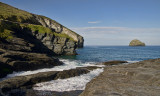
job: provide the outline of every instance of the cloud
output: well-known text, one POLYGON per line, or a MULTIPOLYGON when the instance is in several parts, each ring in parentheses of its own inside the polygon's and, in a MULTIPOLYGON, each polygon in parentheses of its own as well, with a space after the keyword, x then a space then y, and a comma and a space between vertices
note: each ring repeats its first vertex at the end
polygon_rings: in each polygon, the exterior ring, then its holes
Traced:
POLYGON ((160 28, 137 28, 121 27, 109 27, 105 26, 107 27, 87 27, 71 28, 71 29, 81 35, 85 38, 85 45, 116 45, 128 45, 129 42, 133 39, 139 39, 146 43, 148 44, 146 45, 160 45, 160 28))
POLYGON ((102 23, 99 21, 90 21, 87 23, 93 24, 102 23))
POLYGON ((123 33, 127 32, 134 33, 140 33, 138 32, 143 33, 143 32, 146 33, 150 32, 148 33, 152 32, 151 33, 155 32, 159 32, 160 34, 160 28, 135 28, 121 27, 82 27, 78 28, 70 28, 75 31, 82 32, 82 33, 85 32, 100 33, 123 33))

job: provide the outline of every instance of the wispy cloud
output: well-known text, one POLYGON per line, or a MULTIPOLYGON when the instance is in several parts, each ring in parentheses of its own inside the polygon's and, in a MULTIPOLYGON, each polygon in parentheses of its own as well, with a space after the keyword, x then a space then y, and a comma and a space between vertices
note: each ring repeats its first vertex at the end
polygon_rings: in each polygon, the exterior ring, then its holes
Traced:
POLYGON ((88 45, 98 45, 96 44, 103 45, 128 45, 129 42, 133 39, 139 39, 146 43, 148 45, 160 45, 160 28, 137 28, 121 27, 80 27, 78 28, 70 28, 74 31, 78 33, 84 37, 85 39, 85 44, 88 45))
POLYGON ((94 24, 101 23, 101 21, 90 21, 87 23, 94 24))
POLYGON ((137 33, 142 32, 140 33, 145 32, 146 33, 151 32, 151 33, 155 32, 159 32, 160 34, 160 28, 135 28, 121 27, 82 27, 78 28, 73 28, 71 29, 76 31, 83 32, 91 32, 106 33, 123 33, 128 32, 137 33))

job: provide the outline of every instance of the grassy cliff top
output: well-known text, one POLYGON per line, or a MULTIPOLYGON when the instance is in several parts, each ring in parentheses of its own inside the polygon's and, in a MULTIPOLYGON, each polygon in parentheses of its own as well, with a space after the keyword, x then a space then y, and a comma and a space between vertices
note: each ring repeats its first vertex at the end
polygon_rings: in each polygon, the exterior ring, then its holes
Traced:
MULTIPOLYGON (((1 37, 4 37, 4 36, 1 36, 5 34, 5 36, 6 38, 7 34, 6 36, 5 32, 9 33, 8 29, 9 30, 10 30, 14 29, 9 27, 13 27, 17 22, 18 23, 21 25, 26 25, 24 24, 28 25, 26 27, 30 28, 30 29, 35 31, 35 30, 41 33, 51 33, 55 35, 56 36, 64 37, 69 38, 71 39, 69 40, 73 40, 73 38, 72 38, 66 34, 60 34, 55 32, 51 32, 53 31, 49 28, 42 26, 42 25, 36 18, 36 17, 46 19, 51 20, 53 24, 58 25, 60 25, 64 27, 65 29, 66 27, 57 22, 56 21, 44 16, 40 15, 33 14, 26 11, 22 10, 19 9, 3 3, 1 1, 0 4, 0 20, 9 21, 11 25, 4 24, 6 25, 4 26, 3 27, 1 23, 0 25, 2 30, 0 30, 1 31, 0 33, 1 37)), ((77 35, 80 35, 78 34, 67 28, 69 30, 77 35)), ((16 27, 20 27, 18 26, 16 26, 16 27)), ((14 27, 15 29, 15 25, 14 27)))
POLYGON ((43 18, 48 19, 52 21, 57 24, 62 25, 60 24, 54 20, 51 19, 47 17, 40 15, 33 14, 23 10, 19 9, 3 3, 1 1, 0 3, 0 19, 5 20, 9 20, 10 21, 24 23, 34 24, 38 25, 36 24, 40 25, 40 23, 35 19, 35 15, 36 16, 43 18))
POLYGON ((0 19, 1 19, 17 22, 24 22, 34 17, 33 16, 31 13, 30 13, 19 9, 11 6, 3 3, 1 1, 0 4, 0 19))
POLYGON ((47 17, 40 15, 36 15, 23 10, 19 9, 3 3, 1 1, 0 3, 0 19, 5 20, 7 20, 15 22, 26 23, 34 24, 38 25, 36 24, 40 25, 40 24, 35 18, 35 16, 39 16, 39 17, 48 19, 55 22, 56 24, 60 24, 54 20, 51 19, 47 17))

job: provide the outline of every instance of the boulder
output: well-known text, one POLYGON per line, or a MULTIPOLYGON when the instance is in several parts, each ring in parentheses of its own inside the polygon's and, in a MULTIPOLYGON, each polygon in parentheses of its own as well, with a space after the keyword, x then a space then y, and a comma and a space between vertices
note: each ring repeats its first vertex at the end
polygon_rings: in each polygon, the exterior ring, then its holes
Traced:
POLYGON ((131 41, 129 45, 130 46, 145 46, 145 43, 144 43, 139 40, 135 39, 131 41))

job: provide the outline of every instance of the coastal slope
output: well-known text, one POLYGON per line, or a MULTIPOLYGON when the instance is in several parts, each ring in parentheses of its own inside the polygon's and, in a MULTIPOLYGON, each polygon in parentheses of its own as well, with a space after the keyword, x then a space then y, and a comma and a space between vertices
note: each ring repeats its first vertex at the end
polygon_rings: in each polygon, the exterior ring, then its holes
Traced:
POLYGON ((55 21, 47 17, 30 13, 0 2, 0 78, 2 78, 6 76, 14 71, 22 71, 35 70, 45 68, 50 68, 56 66, 62 65, 64 63, 55 58, 53 58, 53 56, 64 55, 76 55, 76 49, 79 48, 83 47, 83 41, 84 43, 83 37, 62 25, 55 21))
POLYGON ((104 72, 103 72, 98 76, 94 79, 93 79, 87 84, 85 89, 83 93, 79 96, 159 96, 160 92, 160 58, 158 59, 147 60, 135 63, 129 64, 125 64, 113 66, 109 66, 104 68, 104 72))
POLYGON ((83 37, 69 29, 55 21, 47 17, 30 13, 0 2, 0 36, 1 42, 0 40, 1 48, 6 49, 18 51, 25 51, 52 54, 50 53, 54 53, 54 55, 75 55, 76 53, 75 49, 83 47, 83 41, 84 43, 83 37))

